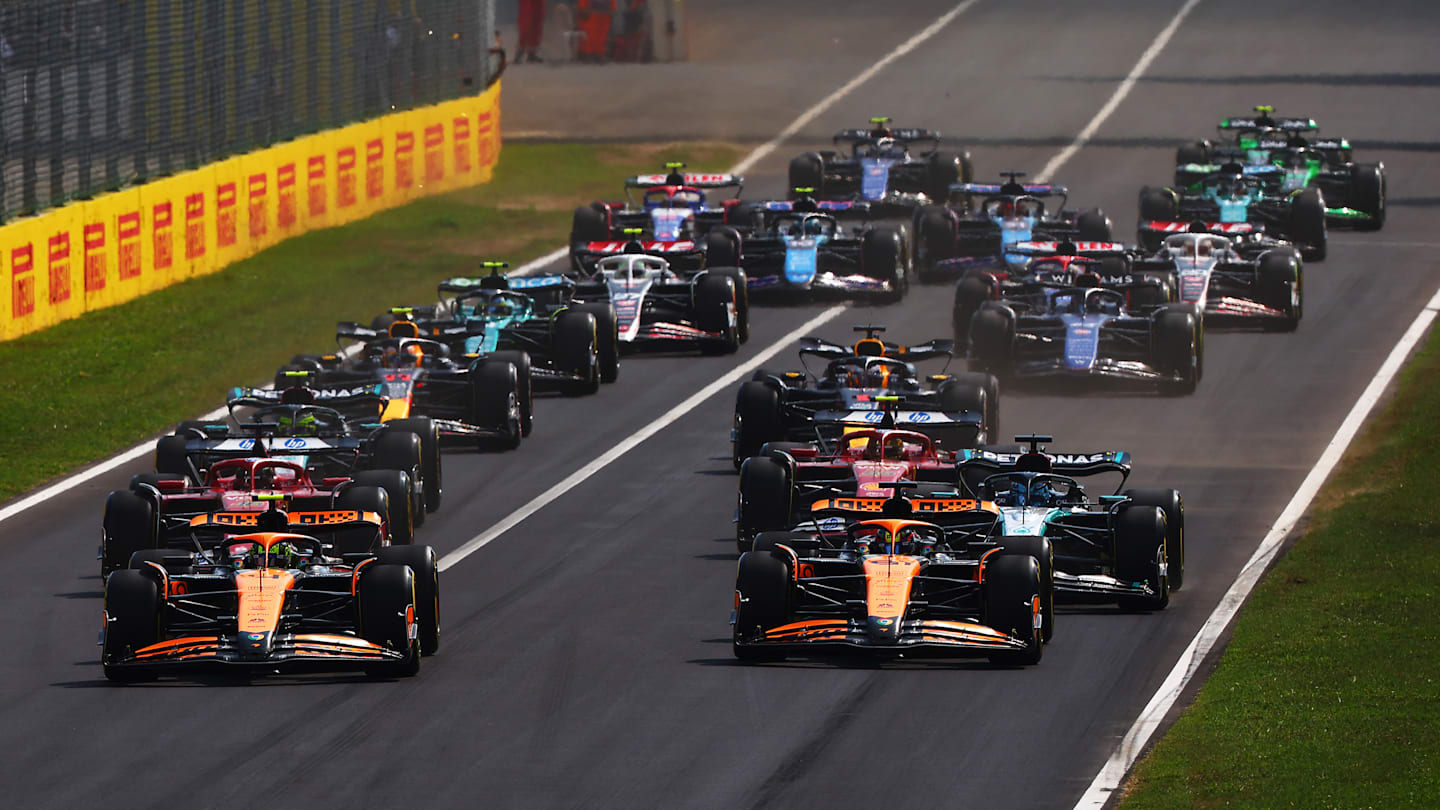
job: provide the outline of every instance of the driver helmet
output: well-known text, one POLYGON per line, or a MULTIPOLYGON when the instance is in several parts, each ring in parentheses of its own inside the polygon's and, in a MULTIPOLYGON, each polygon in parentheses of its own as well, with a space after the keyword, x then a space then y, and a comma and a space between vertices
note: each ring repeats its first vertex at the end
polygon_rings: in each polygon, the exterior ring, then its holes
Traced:
POLYGON ((273 489, 276 484, 277 475, 275 466, 262 466, 255 471, 254 478, 254 484, 256 489, 273 489))
POLYGON ((895 541, 888 529, 880 528, 874 534, 857 537, 855 543, 856 551, 863 555, 877 555, 890 554, 895 541))
POLYGON ((1016 203, 1012 200, 1006 200, 1001 203, 999 208, 1001 216, 1005 218, 1011 218, 1015 217, 1017 210, 1016 203))
POLYGON ((509 317, 513 315, 515 307, 513 302, 504 298, 497 297, 491 299, 487 306, 487 314, 492 317, 509 317))
POLYGON ((1045 506, 1050 505, 1053 493, 1048 481, 1044 479, 1026 478, 1013 481, 1011 487, 1012 498, 1015 506, 1023 507, 1030 506, 1045 506))
POLYGON ((1208 239, 1199 239, 1196 245, 1197 255, 1201 258, 1208 258, 1213 255, 1214 247, 1213 241, 1208 239))
POLYGON ((288 411, 280 414, 277 420, 278 427, 277 434, 284 436, 312 436, 318 434, 319 422, 316 416, 311 412, 302 411, 298 412, 288 411))
POLYGON ((810 236, 817 236, 823 233, 824 226, 822 221, 818 219, 812 218, 804 221, 803 226, 804 234, 810 236))
POLYGON ((248 489, 250 486, 250 476, 248 468, 242 466, 235 469, 230 481, 230 488, 238 490, 248 489))
POLYGON ((235 561, 235 567, 239 569, 258 570, 266 567, 273 568, 292 568, 296 567, 299 556, 298 550, 294 544, 282 541, 272 545, 267 556, 263 545, 259 543, 252 544, 242 557, 235 561))
POLYGON ((883 454, 885 460, 901 460, 904 456, 905 442, 902 436, 890 436, 885 439, 883 454))

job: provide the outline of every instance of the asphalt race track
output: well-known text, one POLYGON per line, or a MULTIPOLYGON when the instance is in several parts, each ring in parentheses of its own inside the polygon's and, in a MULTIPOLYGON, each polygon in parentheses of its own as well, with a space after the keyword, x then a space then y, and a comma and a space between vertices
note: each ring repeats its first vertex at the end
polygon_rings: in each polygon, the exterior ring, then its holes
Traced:
MULTIPOLYGON (((1071 807, 1298 485, 1394 342, 1435 290, 1440 173, 1440 74, 1431 60, 1440 29, 1440 5, 1424 0, 1358 6, 1333 0, 1203 0, 1090 144, 1056 174, 1078 208, 1101 204, 1128 239, 1139 186, 1167 180, 1176 142, 1209 134, 1218 119, 1262 103, 1319 119, 1326 133, 1350 137, 1361 160, 1384 159, 1389 170, 1389 222, 1379 234, 1332 231, 1329 260, 1306 265, 1305 320, 1295 334, 1208 332, 1205 378, 1193 397, 1001 395, 1004 432, 1053 432, 1058 450, 1130 449, 1137 460, 1132 484, 1179 487, 1188 503, 1187 585, 1162 615, 1125 615, 1107 608, 1063 611, 1042 665, 1022 671, 959 663, 736 665, 728 644, 735 557, 731 522, 737 481, 728 463, 731 386, 443 575, 443 648, 410 682, 374 683, 350 676, 110 687, 97 662, 102 588, 94 558, 104 494, 142 467, 106 475, 0 525, 0 778, 6 806, 198 806, 731 807, 1071 807)), ((788 158, 875 114, 943 131, 972 150, 979 180, 1009 167, 1036 172, 1090 122, 1181 2, 980 2, 931 39, 881 72, 750 171, 747 195, 780 194, 788 158)), ((947 3, 746 2, 696 6, 692 21, 735 38, 735 58, 718 55, 675 68, 686 84, 663 94, 664 69, 614 66, 578 81, 569 116, 527 115, 525 73, 507 79, 506 127, 650 140, 681 136, 766 141, 810 106, 953 6, 947 3), (592 100, 609 75, 619 97, 643 108, 623 116, 592 100), (676 113, 679 100, 708 112, 676 113)), ((824 309, 818 305, 755 309, 751 340, 735 358, 645 357, 624 361, 620 381, 591 399, 538 401, 535 435, 511 455, 447 455, 445 503, 420 536, 446 554, 824 309)), ((903 343, 949 335, 949 285, 913 289, 903 304, 846 311, 817 332, 844 341, 855 322, 885 322, 903 343)), ((793 346, 767 365, 790 365, 793 346)))

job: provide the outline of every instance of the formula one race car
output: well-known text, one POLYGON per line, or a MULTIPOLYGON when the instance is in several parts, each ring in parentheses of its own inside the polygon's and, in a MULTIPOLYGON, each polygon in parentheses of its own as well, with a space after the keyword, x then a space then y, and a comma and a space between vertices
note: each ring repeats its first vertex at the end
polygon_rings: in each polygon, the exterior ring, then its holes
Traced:
POLYGON ((916 207, 945 198, 951 184, 972 182, 973 169, 968 152, 952 153, 939 151, 941 134, 937 131, 889 127, 890 118, 871 118, 872 129, 843 129, 832 138, 835 144, 848 143, 852 147, 849 155, 831 151, 809 152, 792 159, 789 168, 789 188, 811 188, 815 197, 833 200, 851 199, 869 201, 879 216, 910 215, 916 207), (912 155, 911 146, 923 143, 930 144, 929 150, 912 155))
POLYGON ((337 339, 342 351, 332 355, 299 355, 277 372, 276 388, 301 385, 319 390, 355 390, 377 386, 386 399, 381 422, 424 415, 434 420, 442 439, 477 442, 481 448, 515 449, 533 425, 532 385, 528 373, 530 366, 529 357, 517 358, 498 351, 488 356, 454 356, 448 344, 423 336, 418 323, 399 319, 382 331, 350 321, 337 324, 337 339))
POLYGON ((1274 166, 1249 167, 1238 164, 1226 164, 1183 187, 1143 187, 1139 196, 1140 225, 1138 238, 1143 248, 1153 249, 1154 233, 1169 223, 1179 223, 1177 230, 1197 221, 1222 224, 1248 224, 1262 228, 1267 235, 1289 241, 1297 247, 1306 261, 1318 261, 1325 257, 1327 246, 1326 212, 1323 194, 1318 188, 1309 187, 1286 192, 1277 189, 1257 175, 1273 172, 1274 166))
POLYGON ((1025 551, 1008 549, 1003 543, 952 543, 943 527, 906 515, 858 521, 845 526, 842 532, 765 534, 738 561, 733 619, 733 655, 742 661, 775 661, 790 655, 808 656, 828 651, 849 651, 887 657, 910 655, 985 657, 1001 665, 1034 665, 1043 654, 1045 586, 1039 560, 1025 551))
POLYGON ((956 347, 968 350, 970 325, 974 315, 987 301, 1031 298, 1049 290, 1076 286, 1085 280, 1091 285, 1117 290, 1125 294, 1128 306, 1134 309, 1152 308, 1178 300, 1179 278, 1173 267, 1138 265, 1143 256, 1140 251, 1118 243, 1100 242, 1021 242, 1010 245, 1007 252, 1016 257, 1029 257, 1021 268, 991 272, 978 268, 970 270, 957 282, 952 317, 956 347))
POLYGON ((854 328, 865 336, 849 347, 812 337, 802 338, 799 354, 803 371, 773 372, 761 369, 738 389, 732 433, 733 461, 736 468, 771 442, 819 440, 833 442, 851 431, 889 424, 921 432, 948 449, 977 446, 996 431, 998 423, 998 383, 989 375, 937 373, 921 378, 913 363, 934 359, 953 358, 951 341, 938 340, 907 347, 880 340, 884 326, 867 325, 854 328), (823 371, 815 375, 804 365, 807 355, 829 359, 823 371))
POLYGON ((734 188, 737 199, 745 181, 740 175, 713 173, 684 173, 684 163, 670 162, 665 164, 666 173, 634 176, 625 180, 626 201, 598 201, 576 209, 572 218, 571 245, 625 238, 624 233, 637 227, 646 239, 668 241, 702 238, 711 228, 728 222, 727 213, 736 201, 728 200, 718 207, 710 205, 705 191, 709 189, 734 188), (630 195, 633 188, 644 191, 638 204, 630 195))
POLYGON ((1144 309, 1128 306, 1124 292, 1093 285, 1042 290, 1033 296, 986 302, 975 314, 970 323, 970 356, 972 363, 1000 377, 1011 379, 1088 379, 1156 386, 1165 394, 1191 394, 1203 373, 1203 319, 1192 304, 1179 303, 1144 309))
POLYGON ((890 226, 865 224, 851 227, 848 232, 838 217, 854 213, 869 214, 869 204, 819 202, 805 195, 792 202, 773 201, 755 204, 755 225, 741 235, 740 260, 752 295, 836 295, 898 301, 909 286, 909 253, 905 231, 890 226))
POLYGON ((509 278, 499 272, 506 265, 502 262, 485 262, 492 274, 481 277, 455 277, 439 284, 439 305, 396 307, 372 320, 371 327, 383 331, 398 319, 415 321, 422 336, 448 344, 453 355, 504 359, 516 364, 520 377, 530 376, 534 391, 556 391, 569 395, 595 394, 602 382, 614 382, 619 370, 618 330, 614 308, 605 302, 580 303, 574 299, 575 282, 563 276, 509 278))
MULTIPOLYGON (((616 314, 620 351, 674 351, 698 349, 705 354, 733 353, 748 335, 748 308, 744 292, 745 275, 736 268, 714 268, 683 276, 673 271, 665 258, 636 251, 602 258, 593 267, 592 273, 576 278, 575 301, 612 305, 616 314)), ((525 285, 542 285, 554 276, 527 277, 525 285)))
MULTIPOLYGON (((439 589, 436 553, 428 546, 383 547, 372 552, 339 554, 308 533, 292 533, 293 519, 281 510, 261 513, 246 532, 234 533, 235 525, 223 525, 213 542, 193 551, 159 550, 137 554, 131 567, 111 572, 105 584, 102 663, 106 677, 119 683, 150 680, 167 673, 221 669, 255 675, 276 672, 357 669, 376 677, 408 677, 418 673, 421 656, 439 651, 439 589)), ((320 520, 346 522, 355 512, 318 513, 320 520)))
POLYGON ((1256 324, 1271 331, 1294 331, 1303 315, 1303 264, 1299 252, 1286 243, 1266 239, 1258 234, 1233 231, 1248 226, 1241 224, 1221 227, 1231 229, 1232 236, 1216 235, 1206 223, 1196 223, 1188 232, 1169 234, 1154 257, 1135 262, 1135 272, 1167 272, 1176 275, 1180 299, 1203 311, 1206 324, 1256 324))
POLYGON ((1098 207, 1079 212, 1065 208, 1069 190, 1056 184, 1023 184, 1017 181, 1025 173, 1011 170, 1000 174, 1008 180, 999 184, 959 184, 951 187, 948 204, 925 206, 915 214, 915 263, 923 280, 947 271, 1024 266, 1027 257, 1009 252, 1008 247, 1016 243, 1038 241, 1075 241, 1109 243, 1112 239, 1111 222, 1098 207), (1046 198, 1060 198, 1053 210, 1046 207, 1046 198))
POLYGON ((1223 119, 1218 127, 1225 138, 1219 141, 1204 140, 1181 146, 1177 151, 1176 185, 1189 185, 1195 177, 1218 169, 1220 164, 1239 163, 1268 169, 1257 176, 1266 179, 1276 192, 1288 192, 1307 187, 1322 189, 1328 225, 1352 225, 1359 230, 1379 230, 1384 224, 1386 212, 1386 179, 1384 162, 1355 163, 1348 139, 1314 137, 1319 128, 1314 119, 1273 117, 1273 106, 1255 106, 1256 115, 1223 119))
POLYGON ((1185 550, 1183 498, 1174 489, 1133 489, 1122 491, 1131 471, 1129 453, 1046 454, 1041 445, 1053 440, 1049 436, 1028 435, 1015 438, 1030 449, 1024 454, 999 453, 983 449, 962 451, 958 468, 965 495, 996 506, 999 520, 993 531, 1003 536, 1039 536, 1049 539, 1054 549, 1054 590, 1059 598, 1118 602, 1122 608, 1150 611, 1166 607, 1170 593, 1183 587, 1185 550), (1116 473, 1120 480, 1114 494, 1091 499, 1076 478, 1116 473))

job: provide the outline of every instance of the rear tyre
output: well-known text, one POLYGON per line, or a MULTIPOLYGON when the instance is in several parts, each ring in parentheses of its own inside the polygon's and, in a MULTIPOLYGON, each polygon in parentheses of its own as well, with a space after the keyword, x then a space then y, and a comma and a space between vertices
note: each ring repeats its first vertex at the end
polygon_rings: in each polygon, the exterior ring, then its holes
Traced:
POLYGON ((360 634, 367 640, 405 655, 404 660, 372 665, 366 668, 366 673, 373 677, 399 678, 412 676, 418 673, 421 653, 418 639, 410 639, 408 616, 417 606, 415 580, 412 570, 404 565, 376 563, 364 569, 357 588, 360 634))
POLYGON ((408 545, 413 542, 415 526, 413 503, 410 497, 411 483, 408 473, 398 470, 383 469, 358 471, 354 474, 352 485, 343 490, 336 498, 337 508, 378 511, 388 525, 391 543, 395 545, 408 545), (372 493, 375 488, 385 492, 384 509, 377 509, 377 500, 372 493))
POLYGON ((1138 205, 1141 222, 1158 221, 1167 222, 1176 221, 1178 217, 1178 199, 1174 192, 1167 188, 1161 188, 1146 186, 1140 190, 1138 205))
MULTIPOLYGON (((407 430, 398 430, 391 427, 377 437, 374 443, 369 464, 371 471, 403 471, 410 491, 403 493, 403 501, 408 505, 405 512, 413 526, 417 527, 423 524, 426 504, 424 485, 424 443, 421 437, 407 430)), ((391 510, 398 518, 402 516, 400 508, 402 493, 386 488, 391 502, 391 510)), ((371 481, 376 486, 382 485, 371 481)))
POLYGON ((768 382, 753 380, 742 384, 737 393, 732 458, 735 469, 739 470, 744 460, 757 454, 765 443, 783 439, 783 426, 781 417, 779 392, 768 382))
POLYGON ((917 229, 915 244, 916 248, 916 266, 919 279, 923 282, 934 278, 937 273, 936 263, 956 257, 956 225, 949 211, 942 205, 929 205, 921 208, 916 217, 917 229))
POLYGON ((970 326, 970 357, 974 358, 984 370, 1002 377, 1009 371, 1013 361, 1013 351, 1015 336, 1015 315, 1009 307, 993 302, 987 302, 973 317, 970 326))
POLYGON ((1209 143, 1205 141, 1198 141, 1183 145, 1177 148, 1176 159, 1177 166, 1184 166, 1192 164, 1206 164, 1210 163, 1209 143))
POLYGON ((429 512, 437 511, 440 507, 443 494, 443 482, 439 430, 434 421, 426 417, 416 417, 404 419, 392 420, 388 424, 392 430, 402 430, 410 432, 418 436, 421 442, 421 473, 420 480, 424 498, 424 511, 429 512))
POLYGON ((579 243, 598 241, 604 241, 610 238, 610 227, 606 210, 593 204, 587 206, 577 207, 574 211, 572 222, 571 243, 579 243))
POLYGON ((969 348, 971 322, 976 312, 988 301, 999 297, 999 288, 997 278, 991 273, 974 273, 963 278, 956 284, 954 304, 952 311, 952 324, 956 348, 963 352, 969 348))
POLYGON ((134 552, 156 547, 158 530, 155 507, 151 500, 144 498, 129 490, 111 492, 107 499, 102 520, 102 576, 116 570, 125 568, 134 552))
POLYGON ((1164 570, 1167 528, 1164 511, 1152 506, 1129 506, 1119 513, 1115 531, 1115 576, 1125 583, 1145 583, 1153 591, 1150 595, 1121 597, 1117 602, 1122 609, 1133 611, 1151 611, 1163 609, 1169 602, 1169 586, 1164 570))
POLYGON ((417 635, 422 655, 433 655, 438 651, 440 643, 440 592, 438 578, 438 559, 434 549, 426 545, 405 546, 382 548, 377 553, 377 564, 409 566, 414 577, 417 635))
POLYGON ((597 393, 600 385, 600 371, 597 347, 597 328, 594 316, 589 313, 566 310, 560 314, 555 323, 553 338, 554 356, 560 369, 579 378, 563 387, 566 394, 575 396, 597 393))
POLYGON ((140 571, 122 568, 109 575, 106 580, 104 602, 105 624, 103 644, 104 674, 111 682, 130 683, 151 680, 155 677, 154 671, 144 668, 115 666, 111 663, 118 658, 157 642, 160 637, 160 621, 161 595, 155 581, 140 571))
POLYGON ((157 441, 155 457, 155 472, 182 476, 189 478, 191 474, 191 470, 186 449, 188 438, 181 436, 164 436, 157 441))
POLYGON ((782 531, 789 528, 792 483, 785 467, 774 459, 762 455, 747 459, 741 466, 738 501, 737 549, 743 552, 749 550, 756 534, 766 531, 782 531))
POLYGON ((785 563, 766 553, 746 553, 741 556, 737 568, 736 588, 737 604, 732 649, 734 657, 741 661, 756 662, 784 660, 785 654, 780 650, 741 646, 740 640, 785 624, 788 620, 790 587, 790 571, 785 563))
POLYGON ((888 227, 879 227, 867 231, 862 238, 862 271, 865 275, 888 283, 889 289, 881 296, 881 300, 892 303, 900 301, 908 288, 908 278, 903 248, 903 238, 899 231, 888 227))
POLYGON ((728 276, 705 274, 696 280, 693 303, 698 327, 708 332, 718 333, 721 337, 703 342, 701 346, 702 353, 710 355, 735 353, 739 347, 737 307, 737 293, 732 279, 728 276))
POLYGON ((742 245, 741 236, 736 229, 726 226, 717 226, 705 234, 705 262, 707 267, 737 267, 741 265, 741 253, 742 245))
POLYGON ((987 560, 984 566, 984 598, 986 610, 986 624, 996 630, 1025 642, 1025 649, 997 652, 989 657, 993 663, 1011 666, 1024 666, 1038 664, 1042 658, 1044 642, 1042 607, 1042 583, 1039 563, 1034 557, 1026 555, 995 556, 987 560))
POLYGON ((1076 219, 1077 237, 1079 241, 1104 242, 1113 242, 1113 230, 1111 221, 1100 208, 1095 208, 1081 212, 1076 219))
POLYGON ((964 170, 961 156, 957 154, 937 151, 928 155, 926 171, 926 194, 936 203, 944 203, 949 197, 949 190, 951 185, 963 182, 964 170))

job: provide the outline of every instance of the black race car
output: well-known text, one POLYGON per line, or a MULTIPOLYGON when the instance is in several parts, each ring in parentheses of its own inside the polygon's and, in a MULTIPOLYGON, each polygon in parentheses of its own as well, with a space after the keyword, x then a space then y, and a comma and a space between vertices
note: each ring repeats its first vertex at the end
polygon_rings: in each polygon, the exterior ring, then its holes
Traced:
POLYGON ((850 144, 850 154, 833 151, 808 152, 793 159, 789 167, 789 186, 793 189, 809 189, 816 198, 834 200, 863 200, 869 202, 880 216, 910 215, 917 206, 945 199, 951 184, 972 182, 973 170, 969 154, 939 151, 941 133, 931 130, 891 127, 889 118, 871 118, 871 129, 843 129, 832 138, 835 144, 850 144), (912 147, 924 144, 930 148, 912 154, 912 147))
POLYGON ((848 432, 887 424, 917 431, 950 450, 982 444, 998 427, 998 383, 989 375, 968 373, 920 375, 913 363, 935 359, 953 357, 949 340, 935 340, 908 347, 881 340, 883 326, 867 325, 854 328, 865 336, 849 347, 812 337, 802 339, 799 354, 803 371, 774 372, 761 369, 738 390, 732 431, 733 461, 737 470, 747 458, 759 454, 767 443, 819 440, 832 442, 848 432), (821 372, 813 375, 805 364, 805 357, 827 358, 828 362, 821 372))
POLYGON ((1108 243, 1112 241, 1111 222, 1098 207, 1079 212, 1065 208, 1069 190, 1057 184, 1028 184, 1019 182, 1024 172, 1001 172, 1006 182, 993 184, 968 183, 951 186, 946 204, 925 206, 915 213, 915 264, 922 279, 977 269, 1019 269, 1028 259, 1009 250, 1009 246, 1019 242, 1055 241, 1108 243), (1045 201, 1059 199, 1052 209, 1045 201))
POLYGON ((1184 230, 1197 221, 1222 225, 1249 225, 1261 228, 1267 235, 1290 242, 1298 248, 1306 261, 1323 260, 1327 249, 1327 223, 1325 198, 1319 188, 1309 187, 1285 191, 1263 178, 1276 167, 1227 164, 1219 167, 1204 167, 1204 173, 1197 173, 1189 185, 1161 188, 1146 186, 1140 190, 1138 239, 1143 247, 1153 250, 1159 240, 1154 234, 1184 230))

